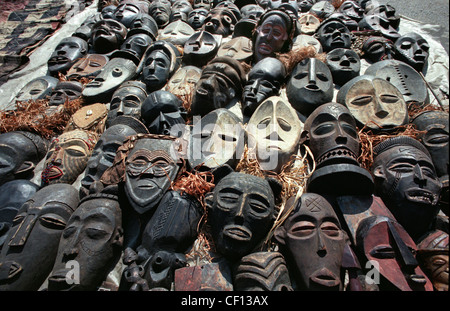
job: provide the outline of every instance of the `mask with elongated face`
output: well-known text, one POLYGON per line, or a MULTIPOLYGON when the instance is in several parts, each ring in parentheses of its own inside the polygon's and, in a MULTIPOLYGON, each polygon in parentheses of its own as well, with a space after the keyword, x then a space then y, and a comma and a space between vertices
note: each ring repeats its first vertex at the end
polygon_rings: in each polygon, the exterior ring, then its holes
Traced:
POLYGON ((194 30, 187 22, 180 20, 175 21, 171 22, 165 27, 162 30, 158 37, 159 40, 163 40, 171 43, 177 45, 183 46, 190 37, 190 36, 194 34, 194 30))
POLYGON ((428 105, 430 101, 428 89, 425 82, 417 71, 409 65, 403 62, 391 59, 377 62, 369 66, 366 70, 364 74, 377 76, 386 80, 393 84, 402 94, 405 101, 408 106, 413 104, 417 107, 423 107, 428 105))
POLYGON ((159 29, 161 29, 165 27, 169 22, 171 11, 172 13, 171 5, 170 1, 164 0, 158 0, 152 2, 149 9, 149 15, 155 20, 157 24, 159 29))
POLYGON ((288 14, 283 11, 275 9, 269 11, 260 17, 260 20, 257 26, 252 39, 254 54, 253 58, 255 62, 257 62, 266 57, 274 57, 276 53, 282 52, 287 52, 292 42, 292 31, 295 26, 293 23, 292 19, 288 14))
POLYGON ((128 32, 127 27, 118 21, 111 19, 104 19, 97 22, 92 26, 92 30, 91 39, 93 49, 96 53, 105 54, 119 48, 124 41, 126 37, 128 32))
POLYGON ((433 287, 438 291, 448 291, 449 279, 448 275, 449 265, 449 234, 440 230, 435 230, 427 234, 417 245, 417 258, 419 265, 429 278, 433 284, 433 287))
POLYGON ((141 113, 141 118, 151 134, 161 134, 179 137, 179 135, 175 135, 178 131, 184 129, 186 112, 182 105, 182 101, 175 95, 168 91, 163 90, 159 90, 149 94, 149 95, 142 104, 141 113))
POLYGON ((194 89, 196 84, 200 78, 201 74, 201 69, 196 66, 188 65, 186 66, 182 66, 170 79, 165 88, 168 91, 175 95, 180 96, 188 96, 192 93, 194 89))
POLYGON ((364 14, 364 10, 357 2, 350 0, 346 0, 341 4, 337 10, 338 11, 357 21, 361 20, 364 14))
POLYGON ((318 193, 331 193, 340 195, 359 194, 371 194, 373 190, 373 181, 369 172, 365 169, 360 167, 357 160, 360 153, 360 143, 355 119, 344 105, 337 103, 330 102, 320 106, 306 119, 301 137, 301 143, 307 145, 313 153, 316 165, 316 170, 308 181, 308 191, 318 193), (341 182, 347 177, 347 182, 341 182))
POLYGON ((216 55, 219 48, 219 45, 214 36, 210 33, 203 30, 201 30, 196 32, 185 42, 183 54, 183 62, 187 64, 196 66, 201 67, 206 64, 213 59, 216 55))
POLYGON ((0 136, 0 185, 8 181, 15 179, 31 179, 36 165, 44 158, 48 148, 47 142, 38 135, 30 132, 20 131, 15 131, 11 132, 3 133, 0 136))
POLYGON ((208 213, 208 221, 211 226, 211 232, 217 251, 227 258, 234 261, 252 252, 262 241, 272 226, 274 209, 274 193, 268 181, 263 178, 241 173, 233 172, 222 178, 216 185, 213 192, 209 195, 207 203, 210 209, 208 213))
POLYGON ((66 184, 57 184, 44 187, 38 191, 27 201, 22 205, 13 221, 13 225, 9 231, 0 255, 0 287, 1 291, 11 290, 15 291, 22 290, 37 291, 44 282, 50 273, 57 254, 60 237, 72 213, 77 207, 79 201, 78 192, 73 186, 66 184))
POLYGON ((117 8, 115 9, 114 14, 114 19, 118 21, 123 24, 126 28, 130 28, 132 23, 135 19, 140 13, 147 13, 149 9, 149 5, 146 1, 128 0, 124 0, 126 1, 121 1, 117 8))
POLYGON ((43 185, 58 183, 63 183, 72 184, 84 170, 86 167, 87 162, 97 141, 97 133, 81 130, 71 130, 73 131, 66 132, 54 139, 50 146, 45 159, 44 168, 41 174, 42 184, 43 185))
POLYGON ((337 102, 346 105, 356 120, 360 127, 366 126, 367 128, 375 130, 390 130, 396 127, 406 124, 409 120, 407 106, 402 94, 393 84, 382 78, 370 75, 362 75, 352 79, 343 85, 338 92, 336 99, 337 102))
POLYGON ((13 220, 21 206, 31 197, 39 190, 39 186, 30 181, 22 179, 10 181, 0 186, 0 251, 3 246, 8 232, 8 231, 13 224, 13 220))
POLYGON ((87 102, 108 102, 116 89, 125 82, 134 78, 137 72, 137 66, 133 60, 119 57, 110 60, 101 71, 96 78, 85 85, 82 95, 87 102))
POLYGON ((286 70, 283 64, 277 58, 268 57, 263 59, 254 65, 248 74, 247 82, 243 89, 242 102, 243 114, 250 117, 259 105, 266 99, 272 96, 277 96, 280 92, 281 87, 285 80, 286 74, 286 70))
POLYGON ((134 20, 131 25, 128 32, 127 36, 132 36, 138 33, 142 33, 148 35, 153 39, 151 40, 156 40, 158 33, 158 26, 156 22, 153 17, 146 13, 140 13, 134 20))
POLYGON ((341 22, 335 19, 329 19, 331 20, 322 22, 320 26, 316 32, 319 41, 320 41, 324 51, 328 52, 336 48, 345 48, 349 49, 351 46, 351 33, 349 29, 341 22))
POLYGON ((122 211, 119 204, 117 196, 105 193, 96 193, 82 199, 76 210, 71 216, 61 236, 58 248, 58 252, 51 272, 48 281, 48 290, 96 290, 101 284, 120 257, 123 239, 122 218, 122 211), (67 282, 67 277, 70 276, 72 266, 70 265, 71 261, 77 261, 79 269, 78 282, 67 282))
POLYGON ((333 79, 334 83, 341 86, 353 78, 359 76, 361 65, 360 59, 357 53, 351 49, 337 48, 329 52, 326 57, 326 62, 331 72, 333 79))
POLYGON ((59 81, 57 78, 49 76, 44 76, 34 79, 29 82, 17 93, 16 97, 16 101, 22 101, 44 99, 50 95, 53 89, 59 81))
POLYGON ((72 37, 64 38, 56 47, 54 51, 47 62, 50 75, 55 76, 59 73, 63 74, 67 72, 78 59, 83 57, 87 54, 88 48, 88 43, 84 40, 78 37, 72 37))
POLYGON ((139 133, 146 133, 147 131, 146 127, 137 119, 130 116, 118 116, 103 133, 100 137, 87 163, 84 176, 80 183, 81 183, 80 193, 85 194, 89 193, 89 188, 94 182, 99 180, 104 172, 108 167, 112 166, 117 150, 123 143, 128 136, 135 135, 139 133))
POLYGON ((242 129, 242 120, 229 110, 224 108, 220 108, 210 112, 200 119, 200 121, 194 124, 191 134, 190 151, 190 161, 194 167, 202 164, 206 168, 213 169, 226 163, 234 168, 240 159, 243 152, 244 137, 244 133, 242 129))
POLYGON ((307 290, 343 290, 343 285, 341 271, 341 267, 347 236, 341 226, 338 218, 331 205, 325 198, 318 194, 314 193, 304 193, 296 203, 293 197, 287 204, 296 204, 292 211, 280 227, 275 230, 274 235, 276 240, 283 248, 288 261, 292 263, 295 279, 300 289, 307 290))
POLYGON ((236 274, 234 278, 234 290, 241 291, 293 291, 289 274, 284 257, 280 252, 256 252, 243 257, 239 263, 236 274))
POLYGON ((389 20, 381 15, 372 14, 371 16, 366 14, 358 23, 359 30, 366 30, 377 31, 381 32, 382 36, 394 42, 401 36, 396 29, 391 25, 389 20))
POLYGON ((140 119, 141 115, 141 110, 142 104, 146 98, 147 94, 146 87, 144 83, 139 81, 126 81, 125 83, 121 84, 119 88, 114 92, 111 99, 110 106, 107 119, 107 126, 109 126, 118 116, 125 115, 131 116, 137 118, 135 119, 140 119))
POLYGON ((374 162, 371 169, 374 176, 375 184, 375 194, 381 197, 383 201, 399 223, 403 226, 413 239, 416 239, 429 230, 432 223, 439 210, 438 201, 442 186, 437 175, 431 158, 425 147, 416 139, 406 136, 396 136, 396 137, 385 140, 374 147, 374 162))
POLYGON ((80 98, 82 94, 83 86, 80 82, 74 81, 60 81, 55 87, 52 92, 50 97, 49 104, 51 106, 56 106, 63 105, 67 101, 71 101, 80 98))
POLYGON ((423 72, 426 68, 428 60, 429 54, 429 45, 426 39, 418 34, 413 32, 401 36, 396 40, 394 45, 395 51, 394 58, 404 62, 410 65, 419 72, 423 72))
POLYGON ((356 249, 359 253, 361 265, 366 265, 366 261, 370 261, 377 264, 380 276, 378 286, 380 290, 424 291, 432 291, 433 289, 430 281, 419 266, 415 254, 417 250, 416 244, 401 224, 391 218, 383 216, 371 216, 362 220, 359 225, 356 234, 356 249))
POLYGON ((194 29, 196 30, 200 29, 203 25, 206 18, 209 12, 210 11, 203 8, 197 8, 195 9, 194 9, 189 13, 187 21, 190 26, 194 29))
POLYGON ((331 14, 335 12, 336 10, 333 4, 329 1, 317 0, 312 6, 309 11, 309 13, 311 13, 323 20, 324 19, 328 18, 331 14))
POLYGON ((310 114, 317 107, 332 100, 334 87, 331 71, 325 63, 315 58, 306 58, 297 64, 292 73, 286 87, 286 94, 293 107, 300 113, 306 116, 310 114))
POLYGON ((296 112, 289 103, 279 96, 272 96, 262 102, 252 115, 247 126, 249 134, 249 142, 248 140, 249 149, 256 148, 256 156, 262 168, 265 170, 280 172, 281 168, 289 161, 291 156, 297 152, 298 144, 303 125, 300 121, 296 112))
POLYGON ((131 35, 129 34, 124 42, 120 47, 120 49, 113 52, 111 56, 112 58, 117 57, 122 57, 128 59, 130 59, 134 61, 136 65, 139 65, 148 47, 153 41, 152 37, 144 32, 140 33, 138 32, 131 35))
POLYGON ((400 24, 400 16, 392 5, 386 4, 375 4, 377 5, 373 5, 371 9, 366 12, 365 15, 378 15, 388 20, 390 24, 394 29, 398 29, 398 28, 400 24))
POLYGON ((83 78, 93 78, 97 76, 110 58, 105 55, 99 54, 89 54, 84 57, 75 62, 75 63, 68 71, 66 76, 70 80, 77 80, 83 78))
POLYGON ((143 137, 134 142, 134 146, 128 154, 126 159, 125 166, 126 174, 124 187, 126 196, 130 205, 138 214, 142 214, 155 208, 169 188, 172 182, 174 182, 180 169, 180 164, 174 152, 174 141, 170 139, 156 139, 143 137))
POLYGON ((319 18, 312 14, 305 14, 301 16, 298 18, 300 26, 301 26, 300 31, 303 34, 310 35, 314 34, 320 25, 320 21, 319 18))
POLYGON ((191 105, 191 114, 204 116, 204 115, 213 110, 226 107, 233 99, 241 96, 243 87, 245 83, 246 79, 243 67, 239 61, 227 56, 216 57, 203 68, 201 76, 195 87, 191 105))
POLYGON ((225 43, 220 46, 216 56, 228 56, 242 62, 248 61, 253 55, 252 48, 252 44, 251 39, 246 37, 240 36, 241 37, 236 37, 225 43))
POLYGON ((142 81, 146 84, 148 92, 150 92, 158 90, 165 86, 168 81, 175 72, 180 67, 181 59, 181 55, 179 51, 172 43, 158 40, 158 41, 153 42, 147 50, 145 55, 142 73, 142 81))

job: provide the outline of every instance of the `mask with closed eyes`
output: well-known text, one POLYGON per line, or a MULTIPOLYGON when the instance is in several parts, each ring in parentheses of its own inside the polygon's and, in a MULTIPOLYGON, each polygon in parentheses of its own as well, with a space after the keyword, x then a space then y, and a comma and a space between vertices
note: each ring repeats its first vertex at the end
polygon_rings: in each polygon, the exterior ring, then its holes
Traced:
POLYGON ((207 0, 194 0, 193 3, 193 7, 194 9, 199 8, 203 8, 209 11, 211 9, 213 1, 207 0))
POLYGON ((409 119, 406 103, 400 91, 391 83, 381 78, 370 75, 362 75, 352 79, 343 85, 338 92, 336 99, 338 103, 345 104, 356 120, 359 127, 365 126, 369 129, 378 130, 391 130, 396 127, 406 124, 409 119))
POLYGON ((101 54, 105 54, 119 48, 124 41, 126 37, 128 32, 127 27, 118 21, 111 19, 105 19, 97 22, 92 26, 91 43, 93 48, 95 52, 101 54))
POLYGON ((196 84, 200 78, 201 74, 201 69, 196 66, 189 65, 185 66, 182 66, 170 79, 165 88, 168 91, 175 95, 180 96, 187 96, 191 94, 196 84))
POLYGON ((157 24, 159 29, 163 29, 169 22, 171 11, 172 13, 171 5, 170 1, 166 0, 158 0, 152 2, 149 9, 149 15, 155 20, 157 24))
POLYGON ((78 192, 73 186, 66 184, 54 184, 42 188, 38 191, 27 201, 22 205, 14 219, 13 224, 9 231, 0 255, 0 287, 2 291, 10 290, 15 291, 19 290, 37 291, 44 282, 50 273, 57 254, 60 237, 71 215, 78 205, 78 192))
POLYGON ((195 9, 190 12, 189 13, 187 21, 190 26, 195 30, 196 30, 200 29, 203 25, 206 18, 209 12, 209 11, 203 8, 199 8, 195 9))
POLYGON ((301 25, 300 32, 303 34, 310 35, 314 34, 320 25, 320 21, 315 15, 311 14, 305 14, 299 17, 299 21, 300 27, 301 25))
POLYGON ((122 0, 114 12, 114 19, 123 24, 126 28, 130 28, 131 25, 135 18, 141 13, 147 13, 149 9, 149 5, 147 1, 131 0, 122 0))
POLYGON ((16 101, 22 101, 44 99, 50 95, 53 89, 59 81, 57 78, 50 76, 43 76, 34 79, 26 84, 16 95, 16 101))
POLYGON ((316 108, 320 105, 331 101, 333 97, 334 86, 331 71, 325 63, 315 58, 306 58, 298 63, 292 72, 286 87, 286 94, 293 107, 300 113, 307 116, 316 108))
POLYGON ((272 96, 262 102, 252 115, 248 123, 247 128, 249 140, 248 139, 249 150, 256 148, 256 156, 260 164, 262 169, 271 171, 280 172, 281 168, 289 161, 291 156, 297 152, 298 144, 303 125, 299 119, 297 113, 287 101, 278 96, 272 96))
POLYGON ((78 80, 82 78, 93 78, 97 76, 109 60, 108 56, 101 54, 89 54, 84 57, 78 60, 68 71, 66 76, 68 80, 78 80))
POLYGON ((158 37, 158 40, 163 40, 171 43, 177 45, 183 46, 190 37, 194 33, 194 29, 186 22, 182 20, 177 20, 172 22, 171 22, 165 27, 162 30, 158 37))
POLYGON ((314 47, 317 53, 322 53, 322 47, 320 42, 314 37, 310 35, 301 34, 301 35, 296 36, 293 40, 293 45, 292 50, 299 49, 305 47, 310 46, 314 47))
POLYGON ((242 37, 236 37, 225 43, 220 46, 216 56, 228 56, 233 58, 239 61, 244 62, 248 61, 253 55, 252 48, 252 43, 250 38, 245 37, 241 36, 242 37))
POLYGON ((113 58, 118 57, 122 57, 126 59, 130 59, 135 62, 136 65, 139 65, 148 47, 153 41, 150 35, 143 33, 137 33, 130 35, 128 35, 126 39, 119 49, 113 52, 111 56, 113 58))

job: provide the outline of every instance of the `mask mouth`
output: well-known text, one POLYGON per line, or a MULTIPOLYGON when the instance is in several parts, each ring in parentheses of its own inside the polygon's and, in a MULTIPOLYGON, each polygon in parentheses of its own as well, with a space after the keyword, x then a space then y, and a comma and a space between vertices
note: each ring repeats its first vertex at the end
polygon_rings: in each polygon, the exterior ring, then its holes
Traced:
POLYGON ((349 149, 345 147, 340 146, 338 147, 333 149, 327 152, 323 155, 318 158, 316 162, 318 166, 319 165, 323 162, 329 159, 338 158, 349 158, 355 161, 357 161, 357 155, 349 149))
POLYGON ((50 286, 52 290, 60 290, 58 291, 68 290, 77 285, 73 284, 69 284, 67 281, 66 276, 68 276, 70 272, 70 270, 62 269, 57 271, 50 276, 48 280, 49 282, 49 288, 50 286))
POLYGON ((154 182, 146 180, 140 180, 139 182, 138 180, 136 187, 141 190, 152 190, 156 188, 156 184, 154 182))
POLYGON ((331 287, 335 287, 339 286, 341 282, 340 281, 339 279, 333 272, 326 268, 322 268, 322 269, 316 271, 311 275, 310 280, 310 281, 319 285, 320 285, 331 288, 331 287))
POLYGON ((51 66, 53 66, 67 63, 70 60, 67 57, 63 56, 54 56, 48 61, 48 65, 51 66))
POLYGON ((407 279, 414 283, 417 284, 425 285, 427 283, 427 279, 422 275, 416 274, 415 274, 408 275, 407 279))
POLYGON ((250 241, 252 234, 246 227, 238 225, 226 225, 223 230, 223 234, 234 240, 243 241, 250 241))
POLYGON ((427 190, 419 188, 413 188, 407 191, 406 192, 406 199, 412 202, 425 204, 430 205, 436 205, 438 200, 438 195, 431 192, 427 190))
POLYGON ((319 86, 318 86, 315 84, 307 84, 309 85, 305 86, 305 90, 306 89, 310 91, 318 91, 320 90, 319 86))

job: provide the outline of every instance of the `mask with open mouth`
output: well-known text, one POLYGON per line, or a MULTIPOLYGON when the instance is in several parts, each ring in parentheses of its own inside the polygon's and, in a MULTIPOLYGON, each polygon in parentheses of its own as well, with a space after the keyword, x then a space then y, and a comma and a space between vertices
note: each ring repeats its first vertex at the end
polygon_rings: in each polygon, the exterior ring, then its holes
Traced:
POLYGON ((73 36, 62 39, 60 43, 56 47, 54 51, 47 62, 48 66, 48 71, 51 76, 55 76, 59 73, 63 74, 67 72, 78 59, 83 57, 87 54, 88 50, 88 43, 84 40, 78 37, 73 36))
POLYGON ((343 285, 341 271, 342 258, 344 253, 344 248, 347 241, 347 235, 341 227, 339 220, 331 205, 325 198, 318 194, 312 193, 304 193, 296 203, 293 196, 287 203, 286 210, 291 210, 290 207, 295 204, 292 210, 283 223, 274 232, 274 237, 281 247, 280 251, 285 255, 289 266, 295 268, 293 274, 298 285, 303 290, 343 290, 343 285))
POLYGON ((374 147, 374 162, 371 169, 374 176, 375 184, 375 192, 383 201, 399 223, 403 226, 413 239, 416 239, 429 230, 431 225, 439 211, 438 201, 442 185, 437 175, 431 158, 425 147, 416 139, 406 136, 396 136, 380 143, 374 147))
POLYGON ((207 200, 207 204, 210 209, 208 215, 208 220, 212 230, 211 233, 216 247, 216 251, 231 260, 236 260, 252 252, 259 244, 263 242, 263 238, 267 235, 273 222, 274 206, 274 193, 269 183, 266 179, 242 173, 232 172, 221 179, 216 185, 214 191, 209 194, 207 200))

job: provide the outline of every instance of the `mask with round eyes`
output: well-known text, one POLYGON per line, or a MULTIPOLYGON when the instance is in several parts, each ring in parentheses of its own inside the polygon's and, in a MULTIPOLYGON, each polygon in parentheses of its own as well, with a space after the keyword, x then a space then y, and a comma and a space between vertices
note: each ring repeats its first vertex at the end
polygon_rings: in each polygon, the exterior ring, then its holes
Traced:
POLYGON ((358 22, 359 30, 372 30, 381 32, 382 36, 394 42, 401 36, 396 29, 391 26, 389 20, 380 15, 364 15, 364 17, 358 22))
POLYGON ((301 27, 299 31, 303 34, 311 35, 314 34, 320 25, 320 21, 315 15, 311 14, 304 14, 298 18, 301 27))
POLYGON ((262 168, 265 170, 280 172, 281 168, 289 161, 291 156, 297 152, 298 144, 303 125, 300 121, 296 112, 289 103, 278 96, 272 96, 262 102, 252 115, 248 123, 247 128, 249 135, 248 141, 249 149, 255 148, 256 152, 256 156, 262 168))
POLYGON ((274 10, 261 16, 260 21, 257 26, 252 39, 254 54, 254 61, 257 62, 266 57, 274 57, 277 52, 286 52, 290 45, 291 41, 292 18, 288 14, 283 11, 278 10, 274 10))
POLYGON ((233 169, 241 158, 243 152, 244 134, 242 127, 242 120, 229 110, 224 108, 219 108, 208 113, 197 122, 193 126, 191 134, 190 149, 190 161, 194 167, 201 165, 209 169, 214 169, 224 164, 229 164, 233 169))
POLYGON ((8 231, 13 224, 13 220, 17 213, 20 207, 29 199, 39 190, 39 186, 28 180, 22 179, 18 179, 7 182, 0 186, 0 249, 3 247, 8 231))
POLYGON ((111 56, 112 58, 119 57, 130 59, 134 61, 136 65, 139 65, 148 47, 153 41, 150 35, 143 33, 134 33, 136 34, 129 35, 121 46, 119 50, 114 51, 111 56))
POLYGON ((193 8, 195 9, 199 8, 203 8, 209 11, 212 7, 212 1, 208 0, 194 0, 193 3, 193 8))
POLYGON ((385 61, 380 61, 373 64, 368 67, 365 72, 366 75, 373 75, 385 79, 394 85, 401 92, 408 107, 412 104, 418 107, 423 107, 429 105, 429 98, 428 89, 423 79, 417 71, 409 65, 403 62, 395 60, 383 60, 385 61))
POLYGON ((187 21, 190 26, 195 30, 196 30, 200 29, 203 25, 206 18, 209 12, 209 11, 203 8, 198 8, 193 10, 189 13, 187 21))
POLYGON ((151 134, 161 134, 179 137, 178 132, 184 130, 186 112, 182 105, 182 101, 176 95, 164 90, 160 90, 150 93, 142 105, 141 112, 141 118, 151 134))
POLYGON ((96 22, 92 27, 92 31, 91 38, 92 46, 95 52, 101 54, 105 54, 119 48, 124 41, 127 35, 127 28, 121 23, 113 19, 106 19, 96 22))
POLYGON ((52 143, 47 153, 42 174, 41 172, 42 185, 45 185, 57 183, 63 183, 72 184, 84 170, 86 168, 87 162, 97 141, 97 135, 92 132, 77 129, 71 131, 65 132, 56 138, 52 143))
POLYGON ((83 87, 81 83, 76 81, 61 81, 56 85, 51 94, 49 102, 49 106, 54 106, 63 105, 67 101, 71 101, 80 98, 82 93, 83 87))
POLYGON ((328 18, 331 14, 335 12, 336 10, 332 3, 329 1, 316 1, 312 6, 309 11, 308 13, 314 14, 314 15, 323 20, 324 19, 328 18))
POLYGON ((148 12, 148 4, 143 1, 129 0, 124 0, 126 1, 121 1, 119 5, 114 12, 114 19, 123 24, 126 28, 130 28, 131 25, 135 18, 142 12, 148 12), (143 6, 145 3, 145 9, 143 6))
POLYGON ((176 160, 170 154, 174 141, 170 140, 142 138, 135 143, 133 148, 128 155, 126 161, 126 178, 124 187, 126 196, 131 207, 139 214, 143 214, 157 207, 162 198, 169 188, 171 184, 177 176, 180 167, 176 160))
POLYGON ((255 64, 249 72, 246 85, 244 86, 242 98, 242 108, 244 115, 250 117, 258 106, 266 99, 272 96, 279 95, 281 87, 284 84, 286 75, 286 70, 283 64, 278 59, 270 57, 267 57, 255 64))
POLYGON ((164 0, 156 0, 158 1, 153 1, 150 5, 149 11, 149 15, 155 20, 157 24, 159 29, 165 28, 164 27, 169 23, 170 17, 171 11, 172 13, 171 5, 170 1, 164 0))
POLYGON ((247 61, 251 58, 253 54, 252 49, 252 43, 250 38, 244 37, 236 37, 225 43, 220 46, 216 56, 228 56, 233 58, 239 61, 243 61, 243 62, 247 61))
POLYGON ((247 18, 258 19, 264 12, 265 11, 260 5, 256 4, 247 4, 242 7, 240 11, 241 13, 241 19, 247 18))
MULTIPOLYGON (((419 266, 415 256, 417 249, 416 244, 402 225, 393 219, 383 216, 371 216, 362 220, 359 225, 356 234, 356 250, 363 256, 365 260, 377 263, 380 276, 380 282, 378 286, 380 290, 424 291, 432 291, 433 287, 430 281, 419 266)), ((366 265, 362 261, 361 266, 366 265)))
POLYGON ((416 33, 408 33, 398 38, 394 45, 395 53, 394 58, 403 61, 411 66, 419 72, 423 72, 426 68, 426 65, 428 61, 429 51, 429 45, 427 41, 423 37, 416 33))
POLYGON ((141 115, 141 107, 143 103, 147 96, 146 88, 145 84, 139 81, 127 81, 122 84, 115 90, 113 94, 110 102, 110 106, 107 119, 107 127, 114 121, 116 117, 123 115, 128 115, 140 119, 141 115))
POLYGON ((393 58, 394 43, 390 40, 381 36, 370 36, 364 43, 362 47, 363 57, 369 60, 374 63, 384 60, 393 58))
POLYGON ((96 193, 82 199, 79 205, 68 221, 66 226, 62 234, 58 249, 58 253, 48 280, 48 291, 63 290, 97 290, 120 257, 123 240, 122 217, 122 212, 116 195, 101 193, 96 193), (70 284, 66 280, 66 276, 70 274, 71 270, 70 261, 75 259, 79 266, 78 282, 74 282, 70 284))
POLYGON ((154 42, 153 42, 147 50, 144 59, 142 74, 142 81, 146 84, 148 92, 152 92, 163 88, 171 77, 180 66, 181 60, 181 55, 176 46, 169 42, 159 40, 154 42))
POLYGON ((50 76, 43 76, 34 79, 26 84, 16 95, 16 101, 22 101, 43 99, 50 95, 53 89, 59 81, 57 78, 50 76))
POLYGON ((430 279, 433 284, 433 287, 438 291, 448 291, 448 286, 449 280, 448 276, 449 258, 449 234, 440 230, 435 230, 425 236, 417 245, 417 259, 420 266, 430 279))
POLYGON ((187 65, 188 66, 183 66, 174 74, 166 85, 165 89, 175 95, 182 96, 187 96, 192 93, 194 89, 196 84, 200 78, 201 74, 201 69, 195 66, 187 65))
POLYGON ((396 9, 392 6, 388 4, 380 4, 375 6, 366 13, 366 15, 377 15, 381 16, 389 21, 391 26, 395 29, 399 29, 398 28, 400 24, 400 16, 396 11, 396 9))
POLYGON ((93 78, 97 76, 109 60, 110 59, 106 55, 98 54, 89 54, 84 57, 78 60, 68 71, 66 76, 70 80, 77 80, 83 78, 93 78))
POLYGON ((77 207, 79 201, 78 192, 73 186, 66 184, 57 184, 44 187, 39 190, 27 201, 21 207, 13 220, 13 224, 9 231, 0 256, 0 269, 2 273, 0 279, 0 290, 5 291, 37 291, 46 279, 50 273, 57 254, 60 237, 72 213, 77 207))
POLYGON ((280 252, 270 252, 257 252, 244 256, 239 263, 236 274, 234 278, 234 290, 239 291, 293 291, 288 269, 284 257, 280 252))
POLYGON ((48 148, 47 142, 38 135, 30 132, 20 131, 13 131, 0 134, 0 185, 8 181, 15 179, 26 179, 30 180, 33 176, 33 172, 37 164, 44 158, 48 148))
POLYGON ((103 132, 94 148, 92 153, 87 163, 83 179, 80 181, 82 189, 80 189, 80 194, 87 194, 92 183, 99 180, 104 172, 108 167, 112 166, 117 150, 123 143, 127 137, 139 133, 147 133, 145 126, 138 120, 131 117, 126 117, 121 116, 121 117, 116 118, 115 122, 103 132))
POLYGON ((309 35, 302 34, 297 36, 293 39, 293 45, 292 50, 304 48, 303 47, 311 46, 314 47, 317 53, 322 53, 322 47, 320 42, 314 37, 309 35))
POLYGON ((360 59, 357 53, 351 49, 337 48, 329 52, 326 57, 326 62, 331 72, 333 78, 333 82, 337 85, 341 86, 353 78, 359 76, 360 72, 361 64, 360 59))
POLYGON ((193 9, 193 8, 190 2, 186 0, 178 0, 172 3, 172 11, 182 12, 186 14, 187 16, 193 9))
POLYGON ((325 63, 315 58, 306 58, 297 64, 292 73, 286 87, 286 93, 290 103, 300 113, 307 116, 317 107, 332 100, 334 87, 331 71, 325 63))
POLYGON ((56 47, 54 51, 47 62, 49 74, 53 76, 57 75, 59 73, 66 73, 78 59, 86 55, 88 50, 88 43, 84 40, 78 37, 71 36, 73 37, 64 38, 56 47))
POLYGON ((393 84, 379 77, 368 75, 362 75, 351 80, 344 84, 338 92, 336 100, 340 103, 346 105, 356 120, 360 127, 365 126, 370 129, 377 130, 391 130, 396 127, 406 124, 409 120, 407 108, 403 95, 400 92, 393 84))
POLYGON ((361 20, 364 14, 364 9, 356 2, 352 0, 345 0, 340 6, 337 10, 337 11, 346 15, 352 19, 356 20, 357 21, 361 20))
POLYGON ((210 10, 210 11, 204 22, 202 29, 213 34, 222 35, 223 37, 227 37, 233 33, 234 27, 238 20, 231 10, 224 8, 214 8, 210 10))
POLYGON ((324 21, 317 30, 316 33, 324 51, 328 52, 336 48, 345 48, 349 49, 351 46, 351 33, 349 29, 341 22, 336 20, 331 20, 327 21, 324 21))
POLYGON ((190 37, 194 34, 194 30, 188 23, 181 20, 177 20, 170 23, 163 29, 158 38, 159 40, 163 40, 171 43, 177 45, 183 46, 190 37))
POLYGON ((274 193, 268 181, 260 177, 255 176, 242 173, 232 172, 221 179, 215 186, 214 190, 207 199, 207 203, 209 208, 208 215, 208 222, 211 226, 211 232, 217 251, 229 260, 235 261, 252 252, 263 240, 272 226, 274 209, 274 193))
POLYGON ((299 287, 304 290, 343 290, 341 270, 342 259, 347 241, 347 235, 341 226, 338 218, 331 205, 325 198, 318 194, 314 193, 304 193, 296 203, 293 197, 288 202, 289 205, 295 204, 295 206, 287 217, 282 225, 275 230, 274 235, 275 239, 283 249, 288 261, 292 262, 293 274, 299 287))
POLYGON ((216 56, 219 46, 216 40, 212 34, 206 31, 201 30, 194 33, 185 43, 184 48, 183 61, 187 64, 196 66, 201 67, 206 64, 210 61, 216 56))
POLYGON ((438 201, 442 186, 437 175, 431 158, 425 147, 416 139, 405 136, 396 136, 396 137, 388 139, 378 144, 374 147, 374 161, 371 169, 375 182, 375 194, 381 198, 396 219, 405 229, 413 239, 416 239, 428 231, 435 217, 439 211, 438 201))

